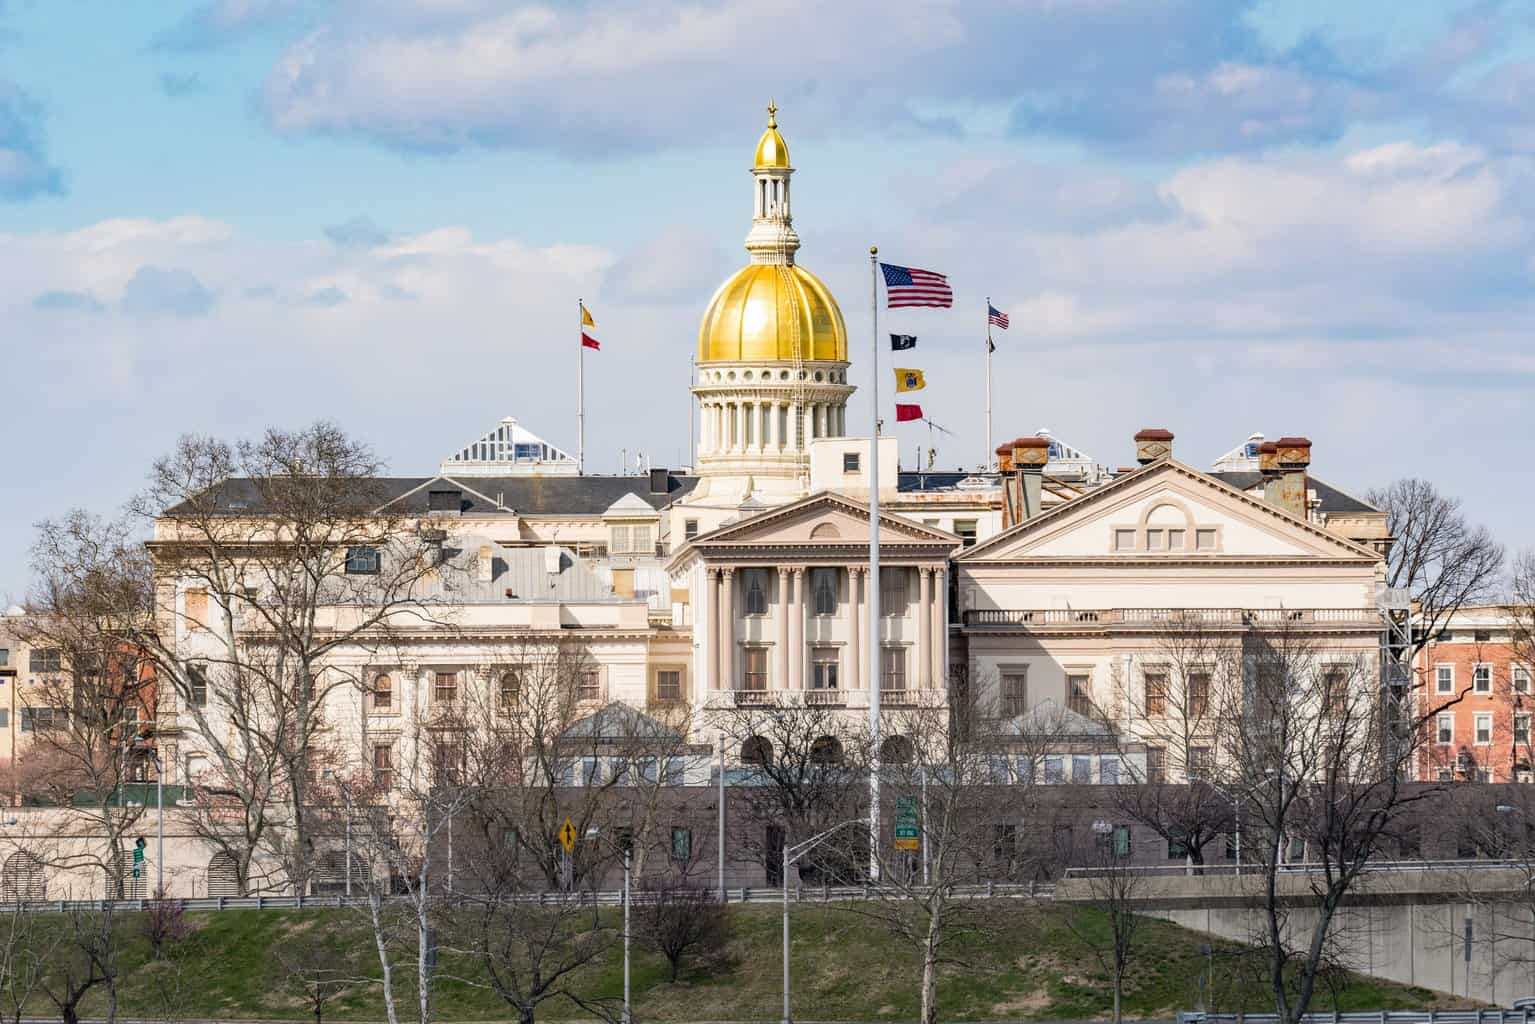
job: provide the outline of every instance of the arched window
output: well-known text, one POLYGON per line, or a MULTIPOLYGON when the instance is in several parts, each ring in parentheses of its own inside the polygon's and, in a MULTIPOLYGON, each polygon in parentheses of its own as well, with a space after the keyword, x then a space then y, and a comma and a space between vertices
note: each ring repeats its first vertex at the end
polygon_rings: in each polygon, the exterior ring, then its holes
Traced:
POLYGON ((836 615, 838 581, 836 568, 822 567, 812 569, 812 581, 814 614, 820 616, 836 615))
POLYGON ((0 872, 0 898, 14 902, 33 900, 42 900, 46 898, 46 885, 43 864, 35 855, 24 851, 19 851, 12 854, 5 860, 3 868, 0 872))
POLYGON ((814 764, 827 765, 839 764, 843 758, 843 746, 835 737, 827 736, 821 736, 813 742, 810 752, 810 759, 814 764))
POLYGON ((811 530, 810 539, 840 539, 841 535, 840 531, 836 525, 830 522, 826 522, 817 525, 811 530))
POLYGON ((881 761, 886 764, 901 765, 910 763, 914 755, 914 750, 911 740, 907 737, 899 735, 890 735, 881 742, 880 755, 881 761))
POLYGON ((773 753, 772 745, 766 738, 754 735, 743 742, 740 757, 743 764, 761 765, 765 766, 772 763, 773 753))
POLYGON ((239 882, 239 876, 235 857, 224 851, 218 851, 211 857, 207 867, 207 897, 238 897, 244 895, 239 882))
POLYGON ((750 616, 764 616, 767 611, 767 570, 759 568, 752 568, 745 571, 745 615, 750 616))
POLYGON ((375 676, 372 691, 372 710, 376 712, 391 712, 394 708, 394 690, 392 678, 386 672, 375 676))

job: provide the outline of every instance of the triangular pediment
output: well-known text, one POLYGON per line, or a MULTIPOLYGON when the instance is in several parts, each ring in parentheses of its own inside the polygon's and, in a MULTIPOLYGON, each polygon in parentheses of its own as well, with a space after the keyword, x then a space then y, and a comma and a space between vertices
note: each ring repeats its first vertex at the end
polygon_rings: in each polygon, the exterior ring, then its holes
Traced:
MULTIPOLYGON (((794 503, 730 523, 693 541, 692 548, 705 550, 722 547, 790 545, 805 548, 867 545, 869 536, 869 509, 864 503, 833 492, 823 492, 794 503)), ((883 511, 880 516, 881 545, 915 545, 939 549, 956 549, 961 541, 956 535, 883 511)))
POLYGON ((1132 560, 1149 562, 1171 558, 1304 560, 1309 559, 1346 559, 1373 562, 1379 557, 1371 550, 1288 513, 1179 462, 1167 460, 1136 471, 987 540, 958 556, 967 563, 1025 560, 1132 560))

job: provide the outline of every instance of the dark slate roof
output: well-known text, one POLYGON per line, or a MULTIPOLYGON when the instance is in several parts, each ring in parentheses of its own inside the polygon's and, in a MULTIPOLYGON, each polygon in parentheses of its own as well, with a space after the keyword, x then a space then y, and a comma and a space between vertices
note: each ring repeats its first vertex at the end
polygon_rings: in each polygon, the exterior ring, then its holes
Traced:
POLYGON ((995 486, 996 480, 995 474, 960 471, 932 471, 928 472, 900 471, 898 475, 898 492, 925 492, 953 490, 959 481, 972 477, 988 478, 995 486))
MULTIPOLYGON (((373 479, 378 505, 389 505, 392 510, 410 513, 427 513, 430 492, 457 489, 463 493, 459 511, 464 514, 494 514, 497 500, 519 515, 561 514, 599 515, 630 492, 658 510, 688 494, 697 483, 697 477, 668 474, 666 493, 650 493, 648 476, 412 477, 386 477, 373 479)), ((219 508, 235 513, 260 513, 260 492, 249 478, 230 478, 214 488, 219 508)), ((175 515, 179 506, 167 510, 166 515, 175 515)))
MULTIPOLYGON (((1308 475, 1308 486, 1315 491, 1322 512, 1337 514, 1381 511, 1372 505, 1332 486, 1314 476, 1308 475)), ((1244 492, 1262 485, 1262 473, 1255 471, 1210 471, 1208 475, 1244 492)))

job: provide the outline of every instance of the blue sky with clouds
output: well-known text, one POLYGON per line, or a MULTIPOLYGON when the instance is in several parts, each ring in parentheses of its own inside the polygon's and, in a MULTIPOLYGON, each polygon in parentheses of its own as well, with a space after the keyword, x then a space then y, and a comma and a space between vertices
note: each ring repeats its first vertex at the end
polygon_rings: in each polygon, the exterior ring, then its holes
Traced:
MULTIPOLYGON (((987 294, 1013 317, 996 360, 998 438, 1047 427, 1110 465, 1127 461, 1135 428, 1169 426, 1185 459, 1203 465, 1253 431, 1311 436, 1319 476, 1358 491, 1410 472, 1431 476, 1515 546, 1531 545, 1532 351, 1532 216, 1535 212, 1535 6, 1496 0, 1007 0, 696 2, 457 0, 0 0, 0 359, 9 416, 0 516, 0 594, 22 595, 32 522, 81 505, 110 512, 138 487, 151 460, 185 431, 236 437, 328 416, 372 442, 398 473, 421 473, 508 413, 562 445, 573 445, 573 307, 582 295, 597 313, 605 348, 588 362, 589 462, 612 471, 623 447, 675 465, 688 444, 686 382, 698 317, 715 284, 740 263, 750 204, 746 168, 771 94, 794 156, 801 259, 839 294, 856 343, 853 383, 868 381, 867 247, 951 274, 957 309, 892 314, 887 326, 920 334, 929 415, 954 433, 939 443, 942 467, 982 461, 980 337, 987 294)), ((904 452, 927 442, 926 430, 901 427, 904 452)))

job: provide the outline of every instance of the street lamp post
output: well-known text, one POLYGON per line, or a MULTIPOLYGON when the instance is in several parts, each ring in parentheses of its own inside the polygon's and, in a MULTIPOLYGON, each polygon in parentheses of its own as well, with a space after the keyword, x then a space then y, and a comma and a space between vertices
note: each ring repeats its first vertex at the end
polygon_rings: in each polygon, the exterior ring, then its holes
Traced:
POLYGON ((163 765, 156 748, 145 744, 138 744, 137 749, 151 758, 156 766, 157 816, 157 844, 156 865, 157 873, 156 898, 164 898, 163 872, 164 858, 163 765))
MULTIPOLYGON (((622 1024, 632 1024, 631 981, 631 893, 632 843, 621 843, 623 874, 623 997, 622 1024)), ((593 839, 601 837, 601 829, 589 828, 586 836, 593 839)))
POLYGON ((799 858, 810 852, 835 833, 848 826, 858 826, 867 824, 860 819, 851 819, 842 822, 792 847, 786 843, 782 850, 782 973, 783 1003, 782 1024, 792 1024, 790 1001, 791 984, 790 965, 789 869, 799 858))

